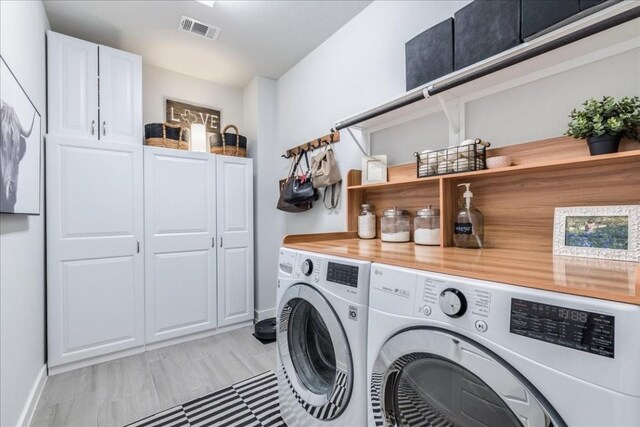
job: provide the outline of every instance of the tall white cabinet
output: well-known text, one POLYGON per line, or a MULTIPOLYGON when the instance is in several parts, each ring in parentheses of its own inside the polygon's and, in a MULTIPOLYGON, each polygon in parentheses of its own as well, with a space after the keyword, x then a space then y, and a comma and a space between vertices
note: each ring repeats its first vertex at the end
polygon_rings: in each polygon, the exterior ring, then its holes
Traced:
POLYGON ((253 239, 253 171, 251 159, 223 156, 216 156, 217 194, 217 229, 219 237, 218 262, 218 325, 225 326, 253 319, 254 296, 253 287, 254 268, 253 239))
POLYGON ((142 248, 143 230, 143 206, 142 145, 114 143, 88 144, 83 140, 48 135, 46 144, 47 218, 48 359, 51 367, 142 346, 144 342, 144 277, 142 248))
POLYGON ((146 341, 151 343, 211 329, 217 326, 216 263, 216 206, 215 157, 209 154, 149 147, 145 147, 144 163, 145 169, 145 223, 146 243, 145 260, 146 282, 146 341))
POLYGON ((223 328, 246 324, 253 319, 253 175, 251 159, 142 146, 142 70, 139 56, 54 33, 48 31, 48 133, 46 137, 47 283, 49 373, 55 373, 142 351, 149 346, 159 346, 218 332, 223 328))
POLYGON ((253 320, 254 295, 253 255, 253 167, 251 159, 231 157, 149 147, 145 147, 144 163, 145 171, 145 261, 146 339, 148 344, 253 320))

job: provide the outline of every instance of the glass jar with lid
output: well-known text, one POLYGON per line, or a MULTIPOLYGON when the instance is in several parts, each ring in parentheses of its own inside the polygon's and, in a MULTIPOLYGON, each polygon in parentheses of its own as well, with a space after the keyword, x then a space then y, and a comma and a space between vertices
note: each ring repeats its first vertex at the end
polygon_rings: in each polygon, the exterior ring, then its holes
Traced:
POLYGON ((410 220, 408 211, 394 207, 393 209, 385 210, 381 222, 381 240, 387 242, 410 242, 410 220))
POLYGON ((420 245, 433 245, 435 246, 440 245, 440 238, 441 234, 440 225, 440 210, 429 205, 427 208, 418 210, 414 221, 414 243, 420 245))
POLYGON ((363 239, 371 239, 375 238, 376 234, 376 217, 372 205, 368 204, 361 204, 361 211, 358 218, 358 236, 363 239))

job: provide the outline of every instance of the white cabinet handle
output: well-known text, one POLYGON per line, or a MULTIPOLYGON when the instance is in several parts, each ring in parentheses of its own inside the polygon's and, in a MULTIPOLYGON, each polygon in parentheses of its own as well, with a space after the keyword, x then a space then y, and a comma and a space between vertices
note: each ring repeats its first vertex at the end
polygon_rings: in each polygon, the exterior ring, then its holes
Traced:
POLYGON ((95 120, 92 120, 91 123, 91 135, 94 135, 95 133, 95 120))
POLYGON ((103 136, 106 136, 106 121, 103 121, 103 136))
POLYGON ((215 236, 213 236, 212 239, 211 247, 214 248, 215 246, 215 236))
POLYGON ((223 237, 221 237, 220 240, 220 247, 223 247, 223 237))
POLYGON ((140 240, 137 240, 137 253, 140 253, 140 240))

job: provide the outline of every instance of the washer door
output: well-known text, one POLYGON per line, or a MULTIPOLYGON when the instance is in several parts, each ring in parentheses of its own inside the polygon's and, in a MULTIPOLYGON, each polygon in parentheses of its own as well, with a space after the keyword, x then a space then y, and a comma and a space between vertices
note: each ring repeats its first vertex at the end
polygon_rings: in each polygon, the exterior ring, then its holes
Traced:
POLYGON ((455 333, 436 328, 407 330, 396 335, 383 346, 375 362, 371 379, 371 399, 376 425, 407 426, 456 426, 545 427, 566 425, 546 400, 523 376, 492 352, 483 346, 455 333))
POLYGON ((351 396, 353 379, 353 370, 351 354, 346 335, 336 314, 326 299, 315 289, 305 284, 296 284, 288 289, 283 296, 278 311, 279 324, 277 330, 277 342, 283 370, 292 391, 297 400, 308 413, 320 420, 328 420, 338 417, 345 409, 351 396))

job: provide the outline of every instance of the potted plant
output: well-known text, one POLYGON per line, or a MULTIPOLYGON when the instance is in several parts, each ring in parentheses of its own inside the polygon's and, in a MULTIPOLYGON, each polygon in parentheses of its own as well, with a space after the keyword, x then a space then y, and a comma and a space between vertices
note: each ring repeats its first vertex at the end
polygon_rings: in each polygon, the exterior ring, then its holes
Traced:
POLYGON ((587 100, 583 103, 584 109, 579 111, 575 109, 570 114, 571 121, 568 125, 567 135, 579 139, 586 138, 591 155, 597 155, 617 152, 622 137, 634 139, 638 139, 640 123, 640 96, 626 97, 617 102, 613 97, 606 96, 600 101, 593 98, 587 100))

